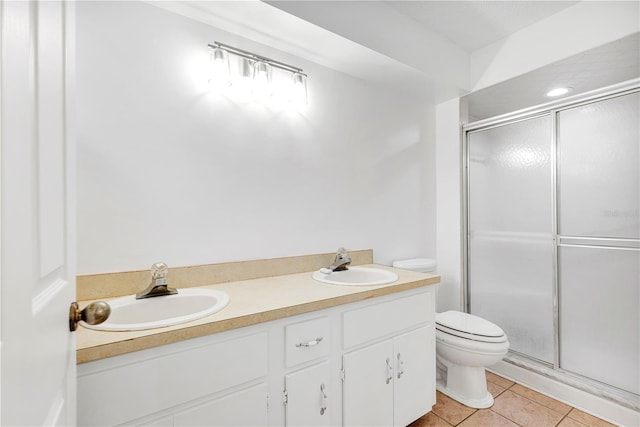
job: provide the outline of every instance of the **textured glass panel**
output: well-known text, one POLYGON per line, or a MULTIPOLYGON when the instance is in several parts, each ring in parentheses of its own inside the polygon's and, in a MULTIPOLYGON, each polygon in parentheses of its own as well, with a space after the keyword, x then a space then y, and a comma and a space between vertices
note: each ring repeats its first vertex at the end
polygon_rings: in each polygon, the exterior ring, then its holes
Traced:
POLYGON ((560 247, 559 251, 560 261, 559 277, 560 281, 560 368, 586 376, 640 395, 640 252, 628 250, 581 247, 560 247))
POLYGON ((563 235, 579 236, 640 238, 640 94, 634 93, 561 112, 558 116, 559 190, 559 233, 563 235))
POLYGON ((471 312, 497 324, 506 332, 513 350, 552 364, 554 357, 553 302, 553 279, 551 246, 550 239, 521 236, 477 236, 471 240, 470 248, 471 258, 470 266, 471 278, 471 312))
POLYGON ((487 319, 502 327, 508 335, 512 350, 549 362, 554 362, 553 298, 552 192, 550 155, 551 141, 551 124, 549 115, 525 121, 469 134, 469 292, 471 312, 487 319))

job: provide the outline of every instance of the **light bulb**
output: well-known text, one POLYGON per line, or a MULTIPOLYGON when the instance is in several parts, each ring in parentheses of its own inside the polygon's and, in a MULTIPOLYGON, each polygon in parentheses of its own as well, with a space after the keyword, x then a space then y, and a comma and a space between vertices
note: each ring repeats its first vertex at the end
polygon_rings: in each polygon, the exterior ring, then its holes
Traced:
POLYGON ((571 89, 572 88, 564 87, 560 87, 551 90, 545 94, 548 97, 555 97, 567 94, 571 89))
POLYGON ((231 85, 230 74, 230 69, 228 53, 226 50, 219 48, 213 48, 210 57, 210 67, 209 82, 213 87, 222 88, 228 87, 231 85))
POLYGON ((253 79, 253 91, 254 95, 258 98, 267 98, 271 96, 271 66, 267 63, 263 61, 256 61, 253 66, 254 70, 253 79))
POLYGON ((254 73, 253 62, 246 58, 240 58, 238 65, 238 74, 234 80, 234 88, 237 94, 241 97, 246 98, 250 96, 253 86, 253 81, 254 73))
POLYGON ((307 104, 308 100, 307 87, 307 82, 306 75, 297 72, 292 74, 292 82, 291 91, 289 99, 290 102, 298 105, 302 105, 307 104))

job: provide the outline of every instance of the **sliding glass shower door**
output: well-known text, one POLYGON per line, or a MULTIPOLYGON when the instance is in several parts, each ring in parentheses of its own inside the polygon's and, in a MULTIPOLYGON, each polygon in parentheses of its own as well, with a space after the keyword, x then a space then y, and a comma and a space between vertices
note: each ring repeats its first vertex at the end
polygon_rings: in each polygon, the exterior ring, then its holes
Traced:
POLYGON ((554 268, 552 189, 552 160, 551 115, 543 116, 469 133, 468 138, 468 289, 469 311, 499 325, 508 335, 512 350, 548 363, 554 362, 554 268))
POLYGON ((640 394, 640 127, 640 94, 636 92, 560 111, 557 116, 558 130, 558 208, 560 351, 560 368, 585 376, 635 394, 640 394))
POLYGON ((604 395, 637 409, 640 401, 640 88, 634 86, 617 92, 607 92, 530 114, 473 124, 466 127, 466 294, 468 311, 494 322, 506 331, 514 354, 511 359, 572 384, 581 384, 582 389, 604 395))

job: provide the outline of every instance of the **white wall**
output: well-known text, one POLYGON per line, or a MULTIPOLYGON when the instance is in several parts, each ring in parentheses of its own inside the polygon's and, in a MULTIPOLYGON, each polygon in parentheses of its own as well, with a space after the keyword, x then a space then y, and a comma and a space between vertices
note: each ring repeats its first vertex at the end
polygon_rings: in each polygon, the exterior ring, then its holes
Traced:
POLYGON ((436 106, 436 184, 436 224, 438 272, 441 276, 441 283, 438 288, 437 303, 437 311, 441 312, 449 310, 461 310, 461 178, 460 174, 461 154, 460 123, 460 102, 458 98, 436 106))
POLYGON ((78 209, 78 275, 146 268, 160 259, 172 266, 328 252, 342 246, 353 249, 373 248, 376 262, 390 264, 394 259, 417 256, 435 256, 434 108, 345 75, 143 3, 125 2, 79 2, 77 7, 78 209), (217 40, 303 67, 309 75, 310 103, 302 113, 285 111, 242 102, 207 92, 198 68, 208 59, 207 44, 217 40))

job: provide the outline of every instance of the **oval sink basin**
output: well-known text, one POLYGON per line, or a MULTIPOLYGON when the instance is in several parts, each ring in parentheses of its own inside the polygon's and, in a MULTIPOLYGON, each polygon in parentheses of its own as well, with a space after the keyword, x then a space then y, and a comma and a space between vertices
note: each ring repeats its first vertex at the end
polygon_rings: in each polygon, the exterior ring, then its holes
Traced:
POLYGON ((312 276, 315 280, 328 284, 337 285, 355 286, 376 285, 388 284, 398 280, 398 276, 393 272, 381 269, 368 267, 349 267, 349 270, 326 273, 321 270, 314 272, 312 276))
POLYGON ((178 289, 178 294, 136 300, 134 295, 118 298, 107 302, 111 308, 111 314, 105 322, 97 325, 89 325, 84 322, 80 322, 83 327, 90 329, 109 331, 131 331, 170 326, 195 320, 215 313, 223 309, 229 302, 228 294, 222 291, 217 290, 193 288, 178 289))

